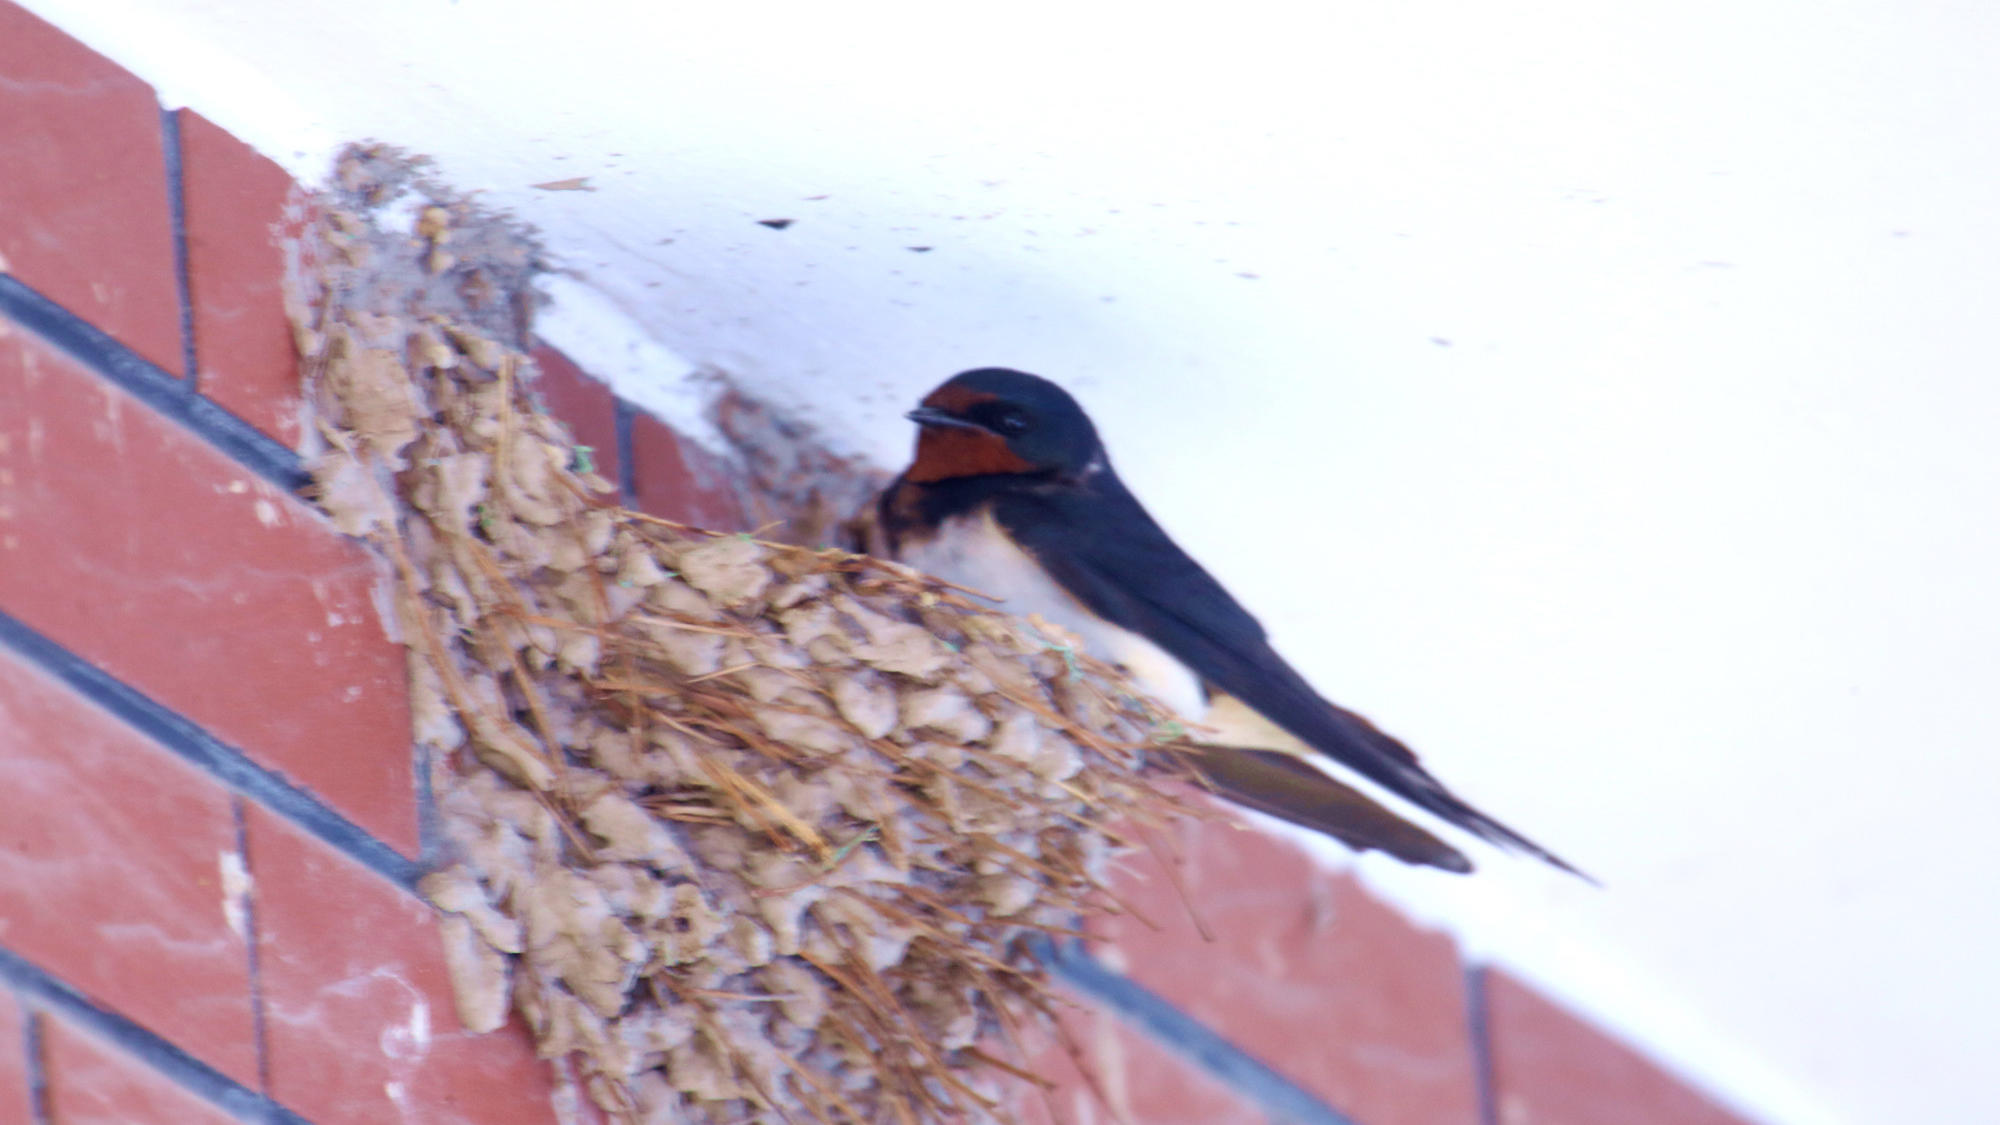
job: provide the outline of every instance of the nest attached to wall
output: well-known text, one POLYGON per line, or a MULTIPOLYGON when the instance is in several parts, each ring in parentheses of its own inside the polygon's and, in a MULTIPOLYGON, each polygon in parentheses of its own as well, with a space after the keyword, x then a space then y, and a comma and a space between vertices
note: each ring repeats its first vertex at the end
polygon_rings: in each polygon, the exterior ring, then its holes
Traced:
POLYGON ((1036 1081, 1019 1060, 1056 1005, 1025 937, 1076 933, 1080 917, 1115 909, 1100 880, 1123 827, 1158 824, 1181 808, 1141 777, 1144 755, 1173 730, 1163 714, 1047 629, 988 611, 956 589, 879 559, 691 529, 606 503, 612 487, 528 393, 533 367, 519 348, 450 313, 368 306, 384 289, 364 274, 387 252, 426 273, 466 211, 437 203, 359 262, 350 250, 372 216, 334 207, 324 223, 334 242, 296 316, 325 450, 314 468, 320 502, 344 531, 375 541, 394 564, 417 742, 431 751, 436 801, 453 864, 426 877, 422 889, 440 909, 463 1022, 488 1031, 519 1011, 544 1057, 576 1061, 589 1097, 624 1121, 928 1122, 1006 1117, 999 1078, 1036 1081))

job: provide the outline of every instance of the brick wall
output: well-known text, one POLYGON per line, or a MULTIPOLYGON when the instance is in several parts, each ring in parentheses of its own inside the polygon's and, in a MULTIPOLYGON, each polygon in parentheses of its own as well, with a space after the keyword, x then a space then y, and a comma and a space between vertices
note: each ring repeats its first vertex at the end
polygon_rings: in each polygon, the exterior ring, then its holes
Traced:
MULTIPOLYGON (((457 1025, 430 912, 410 890, 428 857, 422 770, 411 753, 402 653, 377 624, 381 563, 298 500, 299 386, 280 294, 284 236, 304 197, 283 171, 192 111, 163 112, 148 86, 20 8, 0 0, 0 1123, 555 1122, 551 1079, 519 1028, 473 1037, 457 1025)), ((1221 824, 1197 824, 1175 842, 1190 903, 1217 940, 1203 939, 1178 894, 1140 862, 1118 890, 1149 920, 1106 927, 1089 949, 1062 949, 1057 973, 1080 1005, 1069 1022, 1095 1080, 1053 1048, 1039 1061, 1060 1085, 1024 1107, 1025 1120, 1392 1125, 1723 1125, 1740 1119, 1506 975, 1466 966, 1449 937, 1423 930, 1283 842, 1221 824)), ((713 461, 544 347, 542 394, 643 510, 714 526, 741 526, 741 510, 713 461)))

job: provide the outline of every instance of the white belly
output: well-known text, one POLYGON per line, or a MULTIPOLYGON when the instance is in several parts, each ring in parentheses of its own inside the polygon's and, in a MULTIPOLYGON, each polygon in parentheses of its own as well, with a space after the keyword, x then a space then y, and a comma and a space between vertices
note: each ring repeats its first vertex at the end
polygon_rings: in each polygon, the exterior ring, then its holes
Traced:
POLYGON ((1193 723, 1201 721, 1207 708, 1198 678, 1184 665, 1146 638, 1098 618, 1055 582, 1000 529, 988 512, 948 519, 936 537, 926 543, 905 545, 900 560, 922 571, 998 598, 1000 610, 1021 616, 1037 615, 1077 635, 1091 656, 1125 666, 1135 685, 1193 723))

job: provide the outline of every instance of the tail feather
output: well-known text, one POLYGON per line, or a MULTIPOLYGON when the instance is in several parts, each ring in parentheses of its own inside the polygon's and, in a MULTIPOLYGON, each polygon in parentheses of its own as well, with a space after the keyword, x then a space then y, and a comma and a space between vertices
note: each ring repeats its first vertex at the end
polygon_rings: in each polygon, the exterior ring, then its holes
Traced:
POLYGON ((1378 850, 1407 863, 1425 865, 1456 873, 1468 873, 1474 868, 1467 858, 1438 837, 1400 817, 1365 794, 1286 754, 1276 751, 1202 746, 1188 748, 1189 761, 1218 794, 1233 802, 1330 837, 1357 851, 1378 850))
POLYGON ((1532 856, 1594 885, 1600 885, 1597 880, 1560 857, 1460 798, 1421 766, 1412 752, 1399 741, 1382 731, 1360 714, 1329 704, 1331 709, 1353 729, 1356 735, 1398 761, 1394 771, 1396 784, 1391 786, 1399 795, 1450 823, 1496 845, 1532 856))

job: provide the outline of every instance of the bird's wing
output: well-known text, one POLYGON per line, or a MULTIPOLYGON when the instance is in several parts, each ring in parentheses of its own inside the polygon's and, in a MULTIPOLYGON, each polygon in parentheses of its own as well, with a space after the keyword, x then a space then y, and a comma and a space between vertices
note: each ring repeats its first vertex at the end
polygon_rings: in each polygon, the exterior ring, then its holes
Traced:
POLYGON ((1579 875, 1568 863, 1463 801, 1422 768, 1413 752, 1363 719, 1325 700, 1270 646, 1263 628, 1218 582, 1176 545, 1109 470, 1077 487, 1008 492, 995 497, 994 512, 1001 525, 1069 592, 1100 617, 1149 638, 1215 688, 1234 696, 1304 743, 1426 810, 1490 841, 1524 851, 1579 875))

